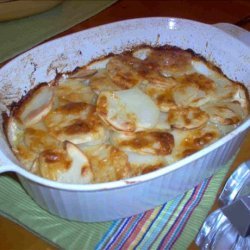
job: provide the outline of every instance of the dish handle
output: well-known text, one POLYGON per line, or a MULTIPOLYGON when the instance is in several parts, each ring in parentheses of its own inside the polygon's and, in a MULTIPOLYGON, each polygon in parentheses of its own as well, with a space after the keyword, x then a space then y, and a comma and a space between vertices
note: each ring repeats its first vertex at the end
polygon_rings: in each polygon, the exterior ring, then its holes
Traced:
POLYGON ((250 46, 250 32, 245 29, 240 27, 233 24, 227 23, 219 23, 212 25, 218 28, 224 32, 227 33, 232 36, 244 43, 248 46, 250 46))
POLYGON ((19 172, 17 171, 21 168, 18 165, 18 163, 15 157, 9 148, 8 148, 6 143, 0 137, 0 174, 6 172, 19 172))
POLYGON ((18 172, 18 169, 19 167, 9 160, 5 159, 7 158, 2 156, 4 155, 0 152, 0 174, 7 172, 18 172))

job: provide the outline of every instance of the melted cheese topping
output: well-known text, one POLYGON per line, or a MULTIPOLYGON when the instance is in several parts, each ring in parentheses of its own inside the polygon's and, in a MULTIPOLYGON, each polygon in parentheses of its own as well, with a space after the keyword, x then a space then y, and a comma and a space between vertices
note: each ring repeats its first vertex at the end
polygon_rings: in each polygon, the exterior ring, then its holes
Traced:
POLYGON ((244 115, 243 111, 239 103, 236 103, 218 102, 216 103, 212 103, 205 105, 204 104, 201 108, 210 116, 210 121, 216 124, 227 125, 235 125, 239 123, 242 119, 244 115))
POLYGON ((90 104, 95 104, 95 103, 97 96, 92 90, 90 86, 85 86, 82 80, 72 79, 67 79, 67 80, 63 82, 58 86, 55 89, 55 94, 59 101, 58 105, 70 102, 82 102, 90 104))
POLYGON ((186 130, 198 128, 204 125, 205 125, 209 118, 208 114, 200 109, 201 108, 193 107, 177 107, 179 108, 170 109, 168 113, 168 118, 167 118, 169 123, 173 128, 186 130))
POLYGON ((129 133, 113 133, 112 140, 113 144, 122 150, 134 152, 141 154, 160 155, 167 155, 171 153, 174 145, 174 140, 172 134, 168 133, 169 132, 157 131, 141 131, 143 132, 129 133))
POLYGON ((76 144, 79 144, 87 142, 94 142, 103 138, 105 140, 106 136, 105 129, 95 111, 95 107, 91 105, 81 102, 70 102, 66 104, 57 108, 45 117, 44 122, 48 128, 50 133, 60 141, 69 141, 76 144))
POLYGON ((170 109, 176 107, 176 104, 174 100, 173 93, 173 89, 175 89, 171 86, 166 85, 164 86, 159 86, 159 85, 143 83, 144 84, 140 84, 139 88, 143 91, 152 98, 152 99, 157 105, 161 112, 168 112, 169 110, 170 109))
POLYGON ((163 50, 151 50, 151 52, 148 57, 144 60, 144 63, 147 69, 153 69, 157 71, 166 76, 175 75, 177 75, 188 72, 192 69, 191 64, 192 54, 182 50, 176 48, 176 49, 167 50, 161 51, 163 50))
POLYGON ((206 126, 200 129, 186 130, 173 130, 173 134, 175 143, 175 146, 172 152, 172 154, 167 156, 166 159, 169 164, 188 156, 200 150, 215 141, 221 137, 221 134, 219 130, 216 126, 209 124, 206 125, 206 126))
POLYGON ((120 87, 113 82, 108 73, 106 70, 99 70, 97 74, 90 79, 90 87, 95 93, 99 94, 103 91, 116 91, 121 89, 121 87, 120 87))
POLYGON ((61 182, 70 183, 76 183, 83 184, 90 183, 93 178, 92 170, 88 159, 80 149, 72 143, 66 142, 65 145, 65 149, 51 149, 42 151, 34 162, 31 171, 44 177, 50 179, 61 182))
POLYGON ((242 84, 233 82, 225 77, 219 70, 191 52, 169 47, 156 48, 146 47, 138 47, 132 51, 117 55, 113 55, 93 62, 75 71, 57 79, 51 84, 42 84, 33 89, 11 111, 11 115, 5 122, 6 134, 13 151, 25 168, 40 176, 60 182, 86 184, 113 181, 147 173, 156 170, 192 154, 212 143, 233 129, 245 119, 249 112, 249 103, 247 91, 242 84))
POLYGON ((131 167, 129 161, 128 163, 128 158, 127 154, 118 148, 113 146, 109 144, 103 144, 99 146, 89 147, 82 148, 84 152, 87 156, 90 161, 93 173, 94 173, 94 182, 106 182, 121 179, 127 178, 131 176, 131 167))
POLYGON ((137 69, 137 65, 140 65, 140 61, 135 58, 130 56, 123 55, 121 56, 113 57, 108 63, 106 68, 109 76, 116 85, 123 89, 127 89, 131 88, 135 86, 142 81, 142 78, 140 74, 137 69))

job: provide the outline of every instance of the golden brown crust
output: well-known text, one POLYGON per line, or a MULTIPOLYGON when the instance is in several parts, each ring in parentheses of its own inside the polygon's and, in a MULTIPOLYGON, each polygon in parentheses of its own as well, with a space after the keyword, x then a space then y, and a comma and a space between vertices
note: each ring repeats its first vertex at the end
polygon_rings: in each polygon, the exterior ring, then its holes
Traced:
POLYGON ((97 147, 92 150, 85 152, 89 159, 94 175, 94 182, 104 182, 117 180, 130 177, 131 175, 131 167, 128 161, 128 156, 124 152, 117 148, 111 145, 105 144, 104 145, 97 147))
POLYGON ((68 170, 71 164, 71 160, 67 155, 65 151, 61 150, 55 150, 46 150, 40 153, 38 158, 37 159, 37 163, 39 166, 34 172, 46 178, 57 181, 57 178, 58 172, 64 172, 68 170))
MULTIPOLYGON (((88 164, 82 167, 80 175, 89 175, 88 181, 97 182, 113 181, 153 171, 167 165, 171 156, 174 161, 190 155, 207 146, 223 135, 223 129, 228 132, 245 119, 249 113, 249 95, 246 87, 239 83, 226 79, 222 71, 217 67, 192 51, 166 45, 161 47, 153 48, 147 45, 142 45, 130 49, 119 55, 110 54, 64 75, 58 73, 55 79, 48 84, 43 82, 31 90, 17 103, 13 103, 10 109, 10 116, 3 114, 3 129, 11 148, 23 165, 29 169, 31 165, 34 173, 53 180, 57 180, 58 174, 67 172, 72 163, 69 153, 63 147, 64 141, 70 141, 73 147, 81 148, 80 153, 86 153, 82 157, 88 164), (126 89, 138 89, 149 97, 162 120, 152 127, 136 127, 137 118, 132 109, 126 113, 122 105, 118 109, 115 101, 109 101, 105 93, 113 94, 126 89), (41 89, 46 86, 50 86, 54 92, 51 108, 31 124, 23 122, 20 117, 26 107, 41 89), (203 63, 215 75, 212 77, 203 75, 193 66, 193 62, 203 63), (134 56, 135 52, 140 50, 145 50, 145 56, 134 56), (22 125, 18 128, 13 127, 13 119, 22 125), (106 65, 99 69, 91 69, 99 64, 106 65)), ((38 116, 46 107, 38 105, 36 109, 31 110, 27 120, 38 116)))
POLYGON ((175 107, 177 108, 170 109, 168 113, 168 121, 169 123, 173 128, 186 130, 191 129, 198 128, 202 126, 207 122, 209 118, 208 114, 197 107, 175 107))
POLYGON ((149 56, 144 62, 143 66, 148 70, 153 70, 157 71, 168 70, 172 72, 177 72, 187 70, 191 65, 192 54, 187 51, 184 51, 180 49, 176 48, 168 49, 164 48, 159 48, 152 51, 152 52, 149 56))
POLYGON ((140 61, 137 59, 130 56, 122 55, 123 56, 115 57, 111 58, 107 65, 107 71, 110 77, 115 84, 123 89, 128 89, 133 87, 140 83, 142 79, 136 68, 137 68, 137 63, 139 66, 140 61))
POLYGON ((193 74, 184 75, 176 78, 176 79, 180 84, 187 85, 193 84, 197 86, 199 89, 204 91, 208 93, 209 91, 213 91, 215 89, 215 85, 214 81, 205 76, 201 74, 195 73, 191 73, 193 74))
POLYGON ((167 155, 171 153, 174 146, 174 139, 171 133, 160 131, 152 131, 148 132, 146 131, 142 131, 140 132, 132 133, 130 137, 128 134, 128 137, 123 140, 118 141, 117 146, 122 149, 126 149, 132 151, 145 153, 145 154, 149 153, 155 155, 167 155))

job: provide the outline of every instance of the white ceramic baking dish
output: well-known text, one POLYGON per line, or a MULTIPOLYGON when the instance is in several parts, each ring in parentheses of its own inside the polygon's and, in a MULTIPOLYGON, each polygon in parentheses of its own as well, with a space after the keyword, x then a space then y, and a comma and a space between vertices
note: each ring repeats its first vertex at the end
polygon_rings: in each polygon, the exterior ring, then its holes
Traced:
MULTIPOLYGON (((189 48, 200 54, 220 67, 227 76, 234 80, 243 82, 250 91, 250 48, 241 41, 213 26, 187 20, 170 18, 144 18, 119 22, 101 26, 70 35, 44 44, 29 51, 16 58, 0 69, 0 80, 1 96, 0 109, 5 110, 7 105, 21 97, 28 89, 41 82, 52 80, 58 72, 72 71, 76 66, 81 66, 102 55, 112 52, 120 52, 129 47, 140 44, 162 45, 166 44, 175 45, 184 49, 189 48)), ((150 209, 160 205, 195 186, 206 178, 212 175, 231 159, 238 150, 242 141, 245 136, 250 125, 249 117, 244 123, 220 140, 204 149, 176 163, 148 174, 124 180, 107 183, 84 185, 64 184, 51 181, 32 174, 21 167, 11 152, 2 133, 0 140, 0 172, 12 171, 16 173, 25 190, 40 206, 52 213, 67 219, 90 222, 111 220, 130 216, 150 209)))

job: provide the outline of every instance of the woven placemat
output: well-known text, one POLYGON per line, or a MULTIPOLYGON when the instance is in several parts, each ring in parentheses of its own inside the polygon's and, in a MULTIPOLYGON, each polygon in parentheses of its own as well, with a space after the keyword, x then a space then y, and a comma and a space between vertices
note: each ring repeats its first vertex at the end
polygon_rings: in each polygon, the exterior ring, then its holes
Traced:
POLYGON ((0 22, 0 63, 17 55, 27 50, 51 37, 68 29, 78 23, 85 20, 98 13, 118 0, 65 0, 63 3, 46 12, 32 16, 12 21, 0 22))
POLYGON ((231 161, 212 177, 205 180, 199 185, 186 193, 167 203, 154 209, 135 216, 110 222, 94 223, 85 223, 69 221, 52 215, 38 206, 23 189, 17 180, 9 175, 2 175, 0 178, 0 214, 21 225, 42 238, 63 249, 157 249, 155 248, 166 249, 173 247, 176 249, 186 249, 194 239, 202 223, 206 217, 213 204, 220 186, 233 161, 231 161))

